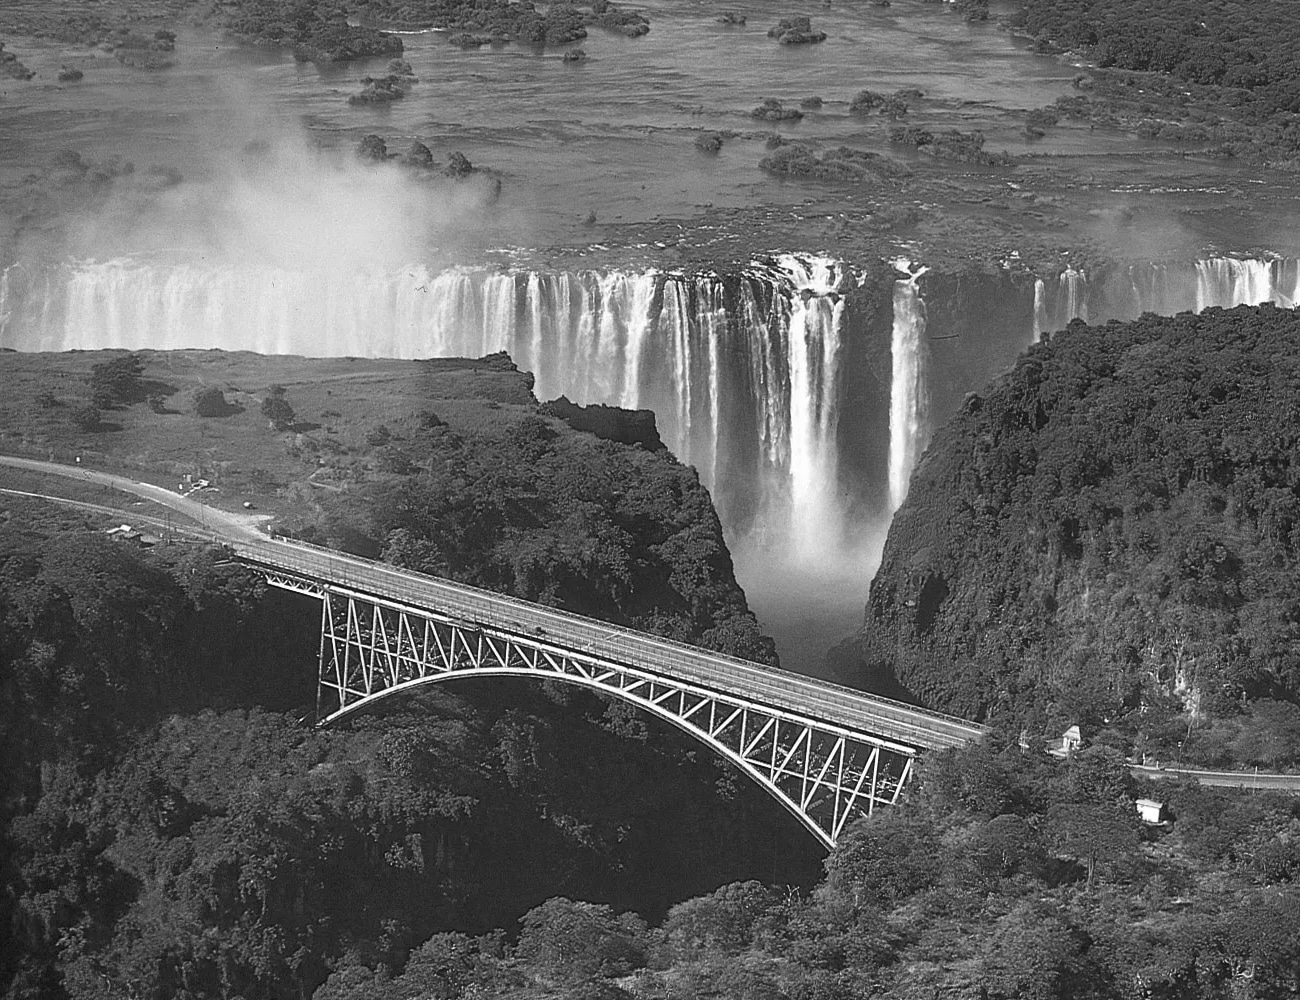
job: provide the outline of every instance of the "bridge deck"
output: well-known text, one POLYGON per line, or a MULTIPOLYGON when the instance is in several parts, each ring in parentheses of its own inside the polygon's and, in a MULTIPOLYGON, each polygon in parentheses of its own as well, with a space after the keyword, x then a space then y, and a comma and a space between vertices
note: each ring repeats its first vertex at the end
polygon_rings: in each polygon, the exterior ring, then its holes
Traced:
POLYGON ((922 750, 960 746, 984 735, 988 729, 962 719, 922 709, 802 675, 708 651, 551 608, 326 549, 286 541, 241 539, 226 542, 241 560, 327 584, 337 589, 380 598, 416 609, 425 609, 518 635, 537 638, 598 659, 656 671, 673 678, 859 733, 867 733, 922 750))

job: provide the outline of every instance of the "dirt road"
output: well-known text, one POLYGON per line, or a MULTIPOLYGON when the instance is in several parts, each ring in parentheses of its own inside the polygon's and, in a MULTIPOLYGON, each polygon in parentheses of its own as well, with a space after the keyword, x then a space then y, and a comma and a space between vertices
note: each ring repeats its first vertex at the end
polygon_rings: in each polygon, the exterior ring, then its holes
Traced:
POLYGON ((210 506, 190 497, 183 496, 163 487, 130 479, 126 477, 82 467, 9 456, 0 456, 0 467, 6 466, 98 484, 124 491, 169 508, 194 520, 200 525, 222 534, 251 539, 266 537, 260 527, 269 519, 269 515, 232 513, 210 506))

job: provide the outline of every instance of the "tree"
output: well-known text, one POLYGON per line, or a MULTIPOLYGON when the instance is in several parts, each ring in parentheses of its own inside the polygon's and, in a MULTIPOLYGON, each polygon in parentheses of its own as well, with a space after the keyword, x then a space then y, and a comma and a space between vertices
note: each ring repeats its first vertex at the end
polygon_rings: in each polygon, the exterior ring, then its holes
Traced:
POLYGON ((775 892, 755 880, 723 886, 711 894, 679 903, 670 910, 662 926, 665 942, 677 959, 690 959, 703 952, 735 953, 752 942, 756 924, 776 901, 775 892))
POLYGON ((853 905, 893 905, 936 883, 940 873, 937 861, 941 854, 932 824, 927 820, 908 815, 898 810, 884 810, 849 827, 826 862, 826 885, 828 890, 846 899, 853 905))
POLYGON ((386 144, 382 138, 373 134, 368 134, 360 140, 357 149, 358 158, 375 162, 384 162, 388 156, 386 144))
POLYGON ((1087 982, 1096 975, 1085 954, 1089 945, 1088 938, 1048 905, 1027 901, 1000 921, 992 943, 983 959, 980 979, 989 997, 1022 1000, 1056 1000, 1061 997, 1088 995, 1087 982))
POLYGON ((271 394, 264 399, 261 406, 262 415, 268 419, 270 426, 276 430, 281 431, 291 428, 296 420, 296 415, 292 407, 282 394, 271 394))
POLYGON ((101 412, 96 406, 88 404, 74 408, 70 415, 73 424, 80 430, 89 432, 98 430, 101 425, 101 412))
POLYGON ((195 414, 201 417, 224 417, 236 409, 230 405, 221 389, 210 385, 199 390, 194 394, 193 407, 195 414))
POLYGON ((1009 877, 1022 872, 1037 872, 1046 858, 1041 839, 1035 829, 1023 818, 1008 813, 996 817, 977 829, 970 846, 969 857, 977 872, 987 878, 1009 877))
POLYGON ((622 975, 644 964, 645 924, 633 914, 615 915, 610 906, 556 897, 529 911, 520 921, 523 927, 516 953, 534 969, 558 978, 576 980, 602 976, 622 975))
POLYGON ((92 400, 97 407, 107 408, 134 403, 144 398, 145 388, 143 379, 144 363, 137 354, 131 353, 94 365, 87 380, 92 390, 92 400))
POLYGON ((1133 820, 1120 819, 1113 807, 1075 803, 1057 803, 1048 810, 1046 827, 1047 841, 1057 854, 1076 859, 1086 870, 1087 886, 1091 887, 1099 866, 1111 867, 1120 864, 1132 856, 1138 846, 1133 820))
POLYGON ((394 475, 408 475, 415 471, 416 467, 407 453, 399 447, 390 445, 380 448, 376 453, 376 467, 381 472, 394 475))

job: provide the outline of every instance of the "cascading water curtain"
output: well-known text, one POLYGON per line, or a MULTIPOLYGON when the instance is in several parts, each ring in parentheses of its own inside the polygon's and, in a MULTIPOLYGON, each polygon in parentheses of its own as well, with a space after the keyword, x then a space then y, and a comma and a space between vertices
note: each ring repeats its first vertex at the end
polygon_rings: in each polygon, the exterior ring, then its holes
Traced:
POLYGON ((1035 341, 1047 332, 1063 329, 1074 318, 1095 322, 1117 319, 1134 319, 1147 312, 1170 316, 1183 311, 1199 312, 1207 308, 1270 303, 1292 309, 1300 298, 1300 269, 1293 258, 1243 258, 1216 256, 1192 261, 1130 263, 1114 269, 1098 271, 1095 283, 1079 269, 1068 268, 1054 278, 1036 280, 1032 328, 1035 341))
POLYGON ((917 283, 928 268, 914 267, 907 260, 895 261, 896 268, 910 275, 895 281, 893 298, 892 369, 890 408, 889 487, 891 511, 897 510, 906 497, 912 471, 929 438, 929 401, 926 380, 926 356, 924 340, 926 322, 925 307, 917 283))
POLYGON ((801 561, 812 562, 832 557, 843 540, 843 508, 838 489, 838 372, 842 348, 843 299, 838 293, 839 269, 827 260, 783 256, 777 260, 790 279, 781 285, 780 314, 786 333, 789 390, 788 475, 790 494, 788 537, 792 554, 801 561))
POLYGON ((1080 269, 1068 267, 1057 276, 1054 288, 1050 293, 1048 283, 1041 278, 1036 280, 1035 287, 1032 326, 1032 337, 1034 342, 1040 340, 1043 333, 1062 329, 1074 319, 1088 320, 1088 283, 1086 274, 1080 269))
POLYGON ((537 397, 655 409, 665 442, 711 486, 725 476, 733 494, 758 493, 758 517, 774 537, 793 538, 796 549, 814 555, 834 548, 843 533, 837 474, 837 434, 843 267, 828 258, 788 254, 751 262, 735 275, 661 273, 651 269, 553 272, 452 268, 434 273, 419 265, 387 271, 298 271, 129 260, 71 263, 46 273, 43 289, 24 275, 28 301, 19 304, 8 272, 0 285, 3 344, 31 350, 219 348, 277 354, 411 358, 509 352, 520 368, 534 372, 537 397), (723 451, 726 439, 751 467, 723 451))

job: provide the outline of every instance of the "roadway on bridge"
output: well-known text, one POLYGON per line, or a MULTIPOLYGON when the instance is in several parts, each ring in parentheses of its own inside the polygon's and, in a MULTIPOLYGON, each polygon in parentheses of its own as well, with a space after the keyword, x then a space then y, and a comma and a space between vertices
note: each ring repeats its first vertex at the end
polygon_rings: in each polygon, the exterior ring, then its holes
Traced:
POLYGON ((987 733, 985 727, 784 670, 731 657, 525 601, 328 550, 264 539, 229 541, 229 545, 247 561, 334 585, 335 589, 361 597, 380 597, 415 610, 432 609, 532 641, 541 642, 594 660, 635 667, 804 718, 822 726, 837 726, 854 734, 869 734, 898 742, 911 749, 933 749, 962 745, 987 733))
MULTIPOLYGON (((466 617, 516 630, 526 622, 532 639, 543 633, 557 642, 570 641, 574 650, 616 647, 676 666, 686 666, 703 686, 717 687, 719 681, 741 680, 753 690, 786 705, 793 697, 823 704, 833 716, 882 729, 892 724, 900 740, 904 732, 934 734, 927 746, 957 745, 977 737, 987 730, 971 723, 772 668, 721 656, 528 603, 333 552, 272 540, 258 529, 268 518, 222 511, 159 486, 100 471, 10 456, 0 456, 0 464, 105 485, 151 500, 190 517, 257 562, 359 586, 371 586, 374 594, 419 606, 426 600, 449 611, 454 607, 466 617)), ((1295 791, 1300 790, 1300 775, 1258 772, 1240 772, 1132 765, 1133 776, 1151 779, 1186 777, 1205 785, 1295 791)))
POLYGON ((780 669, 736 659, 565 612, 338 552, 269 538, 257 526, 266 518, 222 511, 162 487, 110 473, 30 459, 0 456, 0 464, 106 485, 157 502, 200 523, 248 562, 330 583, 361 597, 381 597, 417 610, 430 609, 548 644, 595 659, 661 672, 676 679, 852 732, 871 734, 918 750, 962 745, 985 734, 986 727, 780 669))

